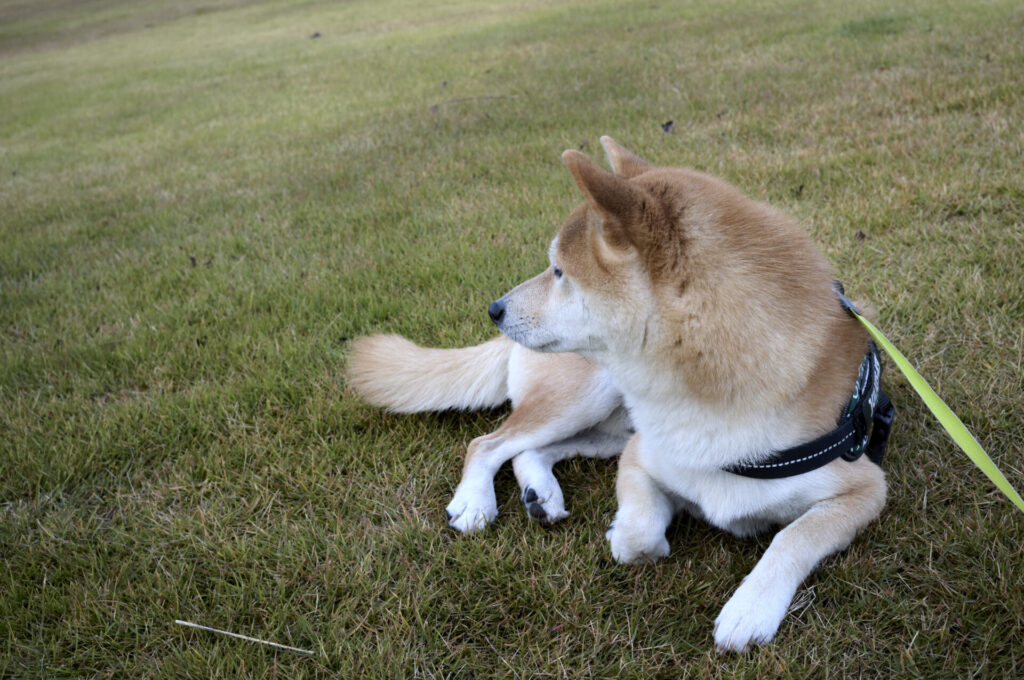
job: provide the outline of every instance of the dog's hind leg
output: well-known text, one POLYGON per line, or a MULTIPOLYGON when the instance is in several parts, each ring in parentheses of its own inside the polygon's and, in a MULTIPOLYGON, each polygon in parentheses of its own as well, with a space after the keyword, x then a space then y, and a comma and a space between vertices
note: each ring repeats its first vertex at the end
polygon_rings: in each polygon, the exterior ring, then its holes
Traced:
POLYGON ((521 490, 520 499, 527 511, 528 517, 539 522, 550 524, 560 521, 570 515, 565 509, 564 496, 559 484, 553 473, 553 465, 576 454, 576 446, 570 449, 560 443, 539 449, 524 451, 513 459, 513 469, 521 490))
POLYGON ((552 444, 566 440, 603 422, 621 403, 621 395, 608 378, 595 364, 575 355, 563 355, 556 363, 551 360, 558 355, 538 355, 533 353, 528 360, 535 363, 521 371, 519 379, 512 383, 514 408, 507 420, 493 433, 474 439, 468 447, 462 478, 446 511, 450 526, 464 533, 471 533, 484 527, 495 518, 498 508, 492 479, 503 463, 525 451, 539 451, 552 444))
POLYGON ((723 608, 715 622, 714 638, 718 649, 724 651, 742 651, 750 644, 762 644, 772 639, 786 613, 799 584, 807 577, 821 559, 848 546, 858 530, 878 516, 884 504, 886 494, 884 476, 880 468, 863 457, 853 464, 837 460, 830 465, 850 465, 850 473, 854 473, 853 466, 858 466, 856 477, 843 493, 814 503, 809 509, 776 534, 765 553, 723 608))
POLYGON ((557 522, 570 515, 565 509, 564 497, 559 484, 553 473, 553 466, 558 462, 577 455, 588 457, 608 458, 620 454, 631 433, 629 420, 624 408, 620 407, 605 421, 596 427, 568 439, 541 448, 524 451, 513 459, 513 468, 521 490, 520 498, 531 519, 548 524, 557 522))

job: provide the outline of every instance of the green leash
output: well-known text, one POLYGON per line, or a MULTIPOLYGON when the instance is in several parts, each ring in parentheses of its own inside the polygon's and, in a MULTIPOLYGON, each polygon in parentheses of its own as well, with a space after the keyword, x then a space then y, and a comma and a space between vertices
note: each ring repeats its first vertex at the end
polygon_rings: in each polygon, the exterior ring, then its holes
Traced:
POLYGON ((966 454, 1019 509, 1024 513, 1024 500, 1008 481, 956 415, 935 392, 898 349, 869 321, 860 314, 853 305, 843 294, 838 294, 845 308, 865 326, 871 336, 889 355, 943 427, 966 454))

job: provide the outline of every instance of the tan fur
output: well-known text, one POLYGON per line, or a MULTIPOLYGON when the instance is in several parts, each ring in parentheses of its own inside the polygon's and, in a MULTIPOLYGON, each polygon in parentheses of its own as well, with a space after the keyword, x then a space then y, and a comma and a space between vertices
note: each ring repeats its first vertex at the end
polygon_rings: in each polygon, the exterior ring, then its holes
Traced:
MULTIPOLYGON (((652 348, 652 360, 680 373, 697 396, 732 407, 740 400, 750 409, 790 401, 797 416, 805 419, 808 435, 831 430, 836 414, 849 397, 849 375, 855 374, 869 342, 865 330, 836 304, 830 267, 798 224, 769 206, 751 200, 720 180, 686 169, 655 169, 633 156, 629 162, 631 179, 610 175, 578 152, 567 152, 564 159, 589 201, 575 210, 558 233, 559 262, 565 271, 598 294, 613 295, 627 276, 623 271, 641 265, 651 282, 657 301, 660 325, 668 330, 652 348), (633 257, 609 257, 615 250, 628 250, 633 257)), ((616 155, 627 153, 611 140, 616 155)))
MULTIPOLYGON (((482 463, 482 459, 500 446, 529 439, 532 433, 537 432, 564 417, 567 410, 572 409, 578 395, 585 391, 587 383, 592 380, 597 368, 593 361, 576 354, 548 354, 532 353, 523 369, 525 392, 517 396, 511 413, 496 431, 476 438, 469 444, 463 470, 482 463)), ((483 463, 494 469, 492 475, 498 470, 492 463, 483 463)), ((515 448, 522 450, 529 447, 517 444, 515 448)))
POLYGON ((612 167, 615 175, 628 179, 632 178, 654 168, 652 165, 620 145, 608 136, 602 136, 601 141, 602 145, 605 150, 609 163, 612 167))

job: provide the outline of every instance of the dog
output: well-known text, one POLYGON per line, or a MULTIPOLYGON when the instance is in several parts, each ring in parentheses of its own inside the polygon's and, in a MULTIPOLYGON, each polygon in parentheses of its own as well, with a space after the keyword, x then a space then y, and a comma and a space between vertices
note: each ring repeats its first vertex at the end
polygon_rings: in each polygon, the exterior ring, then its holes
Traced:
POLYGON ((877 459, 858 455, 866 437, 863 421, 843 435, 843 455, 798 474, 774 474, 813 455, 777 463, 778 456, 827 439, 844 417, 853 422, 857 401, 869 420, 877 407, 880 366, 867 333, 839 302, 830 265, 797 222, 714 177, 688 169, 655 167, 606 136, 600 139, 613 171, 607 172, 579 151, 569 150, 562 157, 585 200, 565 220, 549 248, 550 267, 495 301, 487 311, 503 335, 479 346, 452 350, 425 349, 397 336, 374 336, 355 341, 347 365, 350 385, 369 402, 402 412, 493 407, 511 399, 513 409, 505 422, 494 432, 470 442, 460 482, 446 511, 452 527, 467 534, 482 528, 498 514, 492 477, 511 458, 529 516, 546 523, 567 517, 563 494, 551 470, 555 462, 576 454, 605 457, 621 453, 616 480, 617 511, 606 537, 618 563, 651 562, 670 554, 665 532, 675 513, 686 512, 736 536, 745 538, 781 525, 767 550, 724 606, 713 625, 716 648, 738 652, 773 639, 799 585, 823 558, 848 546, 857 532, 880 514, 886 500, 886 480, 877 459))

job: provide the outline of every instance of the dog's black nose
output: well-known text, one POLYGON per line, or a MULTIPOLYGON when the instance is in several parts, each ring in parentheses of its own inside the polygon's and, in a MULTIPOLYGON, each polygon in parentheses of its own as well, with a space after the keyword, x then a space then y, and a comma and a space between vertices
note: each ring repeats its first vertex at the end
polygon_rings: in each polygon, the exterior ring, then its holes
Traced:
POLYGON ((500 323, 505 313, 505 306, 502 300, 499 300, 494 302, 489 306, 488 311, 490 317, 495 324, 500 323))

